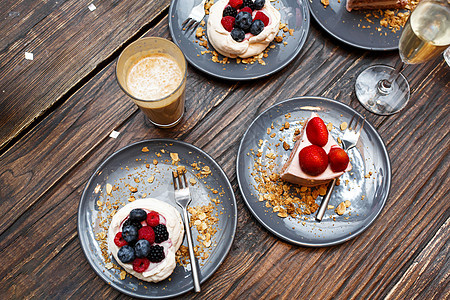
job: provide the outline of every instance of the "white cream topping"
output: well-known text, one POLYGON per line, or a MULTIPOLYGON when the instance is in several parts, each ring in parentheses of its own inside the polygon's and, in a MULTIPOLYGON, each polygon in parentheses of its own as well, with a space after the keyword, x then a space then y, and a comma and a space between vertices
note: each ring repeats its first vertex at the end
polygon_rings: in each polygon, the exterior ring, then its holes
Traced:
POLYGON ((171 275, 176 265, 175 254, 182 242, 184 237, 184 228, 182 219, 180 213, 171 205, 159 200, 152 198, 146 198, 134 201, 121 208, 113 217, 108 232, 108 245, 109 249, 116 260, 127 272, 142 280, 150 282, 158 282, 165 279, 171 275), (160 214, 165 219, 160 222, 165 224, 169 233, 169 239, 159 244, 160 246, 164 247, 165 259, 158 263, 150 263, 149 267, 142 273, 135 272, 131 263, 122 263, 118 258, 117 254, 119 247, 114 242, 114 238, 117 233, 121 231, 121 225, 128 217, 131 210, 136 208, 140 208, 146 210, 147 212, 154 211, 160 214))
MULTIPOLYGON (((216 51, 225 56, 233 58, 237 57, 246 58, 260 54, 269 44, 275 37, 278 31, 281 17, 280 12, 270 4, 270 0, 266 0, 264 7, 261 11, 269 17, 269 22, 262 32, 256 36, 247 33, 245 40, 241 42, 237 42, 231 37, 230 33, 222 26, 221 21, 224 8, 228 5, 228 0, 220 0, 210 8, 209 17, 207 27, 207 35, 209 41, 216 51)), ((255 14, 253 11, 253 18, 255 14)))

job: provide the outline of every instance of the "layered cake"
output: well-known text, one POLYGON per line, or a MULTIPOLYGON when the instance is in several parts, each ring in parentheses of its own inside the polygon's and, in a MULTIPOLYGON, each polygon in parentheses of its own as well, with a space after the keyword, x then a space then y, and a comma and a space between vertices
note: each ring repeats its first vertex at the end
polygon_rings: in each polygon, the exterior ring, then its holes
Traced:
POLYGON ((126 205, 122 208, 113 216, 108 232, 108 247, 116 261, 130 274, 142 280, 150 282, 158 282, 163 280, 171 275, 176 265, 175 254, 183 241, 184 233, 183 221, 178 211, 171 205, 159 200, 151 198, 147 198, 134 201, 126 205))
POLYGON ((323 121, 314 111, 303 127, 299 135, 297 135, 294 147, 288 159, 281 169, 281 178, 286 181, 303 186, 316 186, 327 183, 353 168, 346 153, 337 143, 329 133, 327 128, 323 121))
POLYGON ((243 58, 251 57, 259 54, 264 51, 269 44, 273 41, 279 29, 281 16, 279 12, 271 5, 270 0, 219 0, 209 9, 209 17, 207 25, 207 32, 208 40, 217 52, 227 57, 234 58, 238 57, 243 58))
POLYGON ((408 4, 408 0, 347 0, 346 7, 349 12, 352 10, 359 10, 380 9, 396 9, 403 8, 408 4))

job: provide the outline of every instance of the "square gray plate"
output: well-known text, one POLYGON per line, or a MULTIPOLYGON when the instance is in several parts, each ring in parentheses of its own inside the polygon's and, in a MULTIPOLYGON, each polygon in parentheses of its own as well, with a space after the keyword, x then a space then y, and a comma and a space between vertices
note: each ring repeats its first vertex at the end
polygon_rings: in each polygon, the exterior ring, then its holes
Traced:
MULTIPOLYGON (((189 63, 201 71, 218 78, 230 80, 251 80, 268 76, 280 70, 290 63, 300 52, 306 40, 310 24, 310 17, 308 7, 305 0, 279 0, 271 4, 281 12, 281 22, 287 24, 289 29, 295 29, 292 37, 287 32, 285 40, 287 45, 275 43, 276 47, 269 50, 267 58, 263 58, 267 65, 262 65, 258 63, 250 64, 237 64, 235 59, 231 59, 230 63, 225 65, 213 62, 210 54, 200 54, 206 49, 193 42, 196 39, 194 35, 182 30, 182 24, 187 17, 194 6, 200 2, 200 0, 172 0, 169 12, 169 27, 172 39, 181 49, 189 63)), ((207 22, 208 16, 203 19, 207 22)), ((211 45, 208 46, 213 49, 211 45)))
MULTIPOLYGON (((106 196, 105 187, 107 183, 124 187, 126 183, 139 188, 135 195, 136 199, 150 197, 165 201, 177 208, 181 214, 181 210, 174 200, 171 171, 177 168, 171 164, 170 152, 178 153, 181 160, 178 165, 185 165, 188 171, 187 178, 196 178, 191 164, 195 162, 201 162, 201 166, 209 166, 212 174, 202 179, 196 179, 197 183, 190 187, 192 201, 190 206, 208 205, 211 199, 219 198, 220 204, 215 205, 218 213, 217 233, 213 236, 210 256, 205 260, 200 260, 199 276, 201 282, 207 280, 217 269, 224 260, 230 249, 234 238, 237 222, 237 213, 235 196, 230 183, 226 175, 220 167, 207 153, 196 147, 184 142, 168 139, 155 139, 142 141, 125 147, 110 156, 98 167, 89 180, 81 197, 78 213, 78 232, 82 248, 90 265, 99 276, 114 288, 130 296, 149 299, 155 298, 159 299, 177 296, 193 289, 193 283, 191 272, 178 264, 170 277, 158 283, 145 282, 128 275, 125 280, 120 280, 119 270, 106 268, 99 243, 96 239, 96 234, 103 230, 98 223, 111 212, 100 211, 97 205, 98 200, 105 202, 109 198, 111 202, 118 200, 126 204, 131 192, 126 188, 112 192, 112 196, 106 196), (134 178, 142 178, 141 174, 149 177, 154 174, 155 180, 150 184, 145 179, 136 184, 134 178), (152 163, 154 158, 159 162, 155 168, 152 163), (143 147, 147 147, 150 151, 142 152, 143 147), (220 194, 214 194, 211 189, 217 190, 220 194), (160 153, 162 157, 156 156, 156 152, 160 153), (165 153, 161 153, 161 149, 165 149, 165 153), (150 168, 146 168, 146 164, 150 164, 150 168), (155 173, 156 167, 160 171, 155 173)), ((194 245, 196 244, 197 232, 192 230, 194 245)), ((186 241, 182 243, 187 246, 186 241)))
MULTIPOLYGON (((356 147, 348 152, 353 169, 341 176, 341 186, 336 186, 329 203, 335 206, 346 200, 351 200, 351 205, 343 216, 339 216, 332 210, 327 210, 321 223, 315 220, 315 214, 294 218, 281 218, 257 198, 259 194, 255 187, 256 183, 251 173, 255 159, 251 152, 259 149, 259 140, 263 140, 261 160, 265 160, 265 154, 272 153, 280 155, 275 159, 276 166, 275 172, 279 173, 282 166, 289 156, 291 151, 285 151, 282 146, 275 147, 281 138, 293 147, 292 139, 295 128, 301 129, 300 122, 308 119, 312 112, 317 112, 327 125, 330 121, 337 128, 344 121, 349 122, 353 115, 359 115, 355 110, 340 102, 325 98, 304 96, 283 101, 267 109, 256 118, 247 130, 241 141, 237 158, 237 177, 241 193, 246 204, 256 219, 267 229, 275 235, 284 240, 297 245, 318 247, 335 245, 344 242, 357 236, 367 229, 382 211, 389 193, 391 181, 391 169, 388 154, 381 138, 371 124, 366 122, 356 147), (267 134, 267 130, 273 122, 276 136, 272 138, 267 134), (289 129, 282 131, 278 130, 287 120, 291 125, 289 129), (291 114, 291 118, 286 119, 285 114, 291 114), (364 177, 372 172, 369 178, 364 177), (348 184, 343 183, 348 179, 348 184)), ((334 128, 331 132, 332 136, 336 139, 343 136, 342 130, 334 128)), ((316 201, 320 205, 320 195, 316 201)))

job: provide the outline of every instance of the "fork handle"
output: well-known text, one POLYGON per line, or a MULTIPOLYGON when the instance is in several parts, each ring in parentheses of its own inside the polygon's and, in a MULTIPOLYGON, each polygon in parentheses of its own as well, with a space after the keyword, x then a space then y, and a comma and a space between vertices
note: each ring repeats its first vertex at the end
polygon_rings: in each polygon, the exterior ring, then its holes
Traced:
POLYGON ((189 224, 189 220, 186 208, 183 208, 183 212, 185 229, 187 238, 189 253, 190 257, 191 267, 194 284, 195 293, 196 292, 201 292, 199 278, 199 274, 193 248, 193 241, 191 233, 189 224))
POLYGON ((322 200, 319 210, 316 216, 316 220, 320 222, 323 218, 325 212, 328 206, 329 201, 331 197, 331 195, 334 189, 337 179, 338 178, 334 178, 327 190, 326 194, 322 200))

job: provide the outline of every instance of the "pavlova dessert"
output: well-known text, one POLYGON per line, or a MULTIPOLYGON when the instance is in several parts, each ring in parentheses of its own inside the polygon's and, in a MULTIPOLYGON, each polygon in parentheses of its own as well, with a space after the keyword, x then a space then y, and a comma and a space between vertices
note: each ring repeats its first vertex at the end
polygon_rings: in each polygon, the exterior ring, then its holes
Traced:
POLYGON ((182 242, 184 235, 184 231, 183 222, 179 213, 173 206, 157 199, 149 198, 134 201, 121 208, 113 217, 108 232, 108 245, 109 249, 116 260, 127 272, 142 280, 150 282, 158 282, 165 279, 171 275, 176 265, 175 254, 182 242))
POLYGON ((300 134, 296 138, 296 142, 288 160, 282 167, 281 178, 286 181, 303 186, 316 186, 327 183, 334 179, 340 177, 345 171, 350 171, 352 167, 347 154, 337 143, 329 133, 327 128, 324 122, 314 111, 303 127, 300 134))
POLYGON ((279 29, 280 23, 280 12, 271 5, 269 0, 219 0, 209 9, 209 17, 207 25, 207 34, 209 41, 216 51, 225 56, 232 58, 248 58, 260 54, 270 43, 275 37, 279 29))

